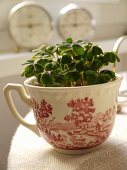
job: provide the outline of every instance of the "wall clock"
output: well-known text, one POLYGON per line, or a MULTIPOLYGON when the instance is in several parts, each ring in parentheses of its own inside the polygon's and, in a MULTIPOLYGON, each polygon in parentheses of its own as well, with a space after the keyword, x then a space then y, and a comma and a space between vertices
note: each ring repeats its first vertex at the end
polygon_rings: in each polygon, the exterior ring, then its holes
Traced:
POLYGON ((9 13, 9 31, 11 36, 19 47, 24 47, 28 49, 32 49, 37 47, 44 43, 48 43, 52 35, 53 29, 52 21, 51 17, 47 11, 39 4, 34 2, 28 1, 27 2, 23 2, 18 4, 11 9, 9 13))
POLYGON ((91 13, 84 8, 82 8, 78 6, 75 4, 69 4, 69 5, 60 10, 60 16, 58 20, 58 31, 60 35, 63 39, 66 39, 68 37, 72 37, 74 39, 88 39, 92 36, 94 31, 95 21, 92 16, 91 13))

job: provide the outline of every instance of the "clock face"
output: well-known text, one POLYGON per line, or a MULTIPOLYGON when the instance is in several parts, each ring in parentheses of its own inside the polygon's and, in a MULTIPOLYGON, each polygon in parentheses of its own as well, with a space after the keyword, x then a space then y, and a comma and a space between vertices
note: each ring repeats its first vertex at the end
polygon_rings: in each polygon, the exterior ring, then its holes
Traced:
POLYGON ((85 39, 90 38, 90 37, 92 34, 94 29, 94 25, 95 23, 90 13, 84 9, 80 8, 76 8, 78 9, 72 9, 61 15, 61 16, 58 23, 58 29, 60 34, 63 39, 66 39, 67 37, 71 37, 76 40, 77 39, 85 39))
POLYGON ((50 16, 46 10, 41 6, 37 4, 33 3, 28 3, 22 2, 24 3, 19 4, 12 8, 9 15, 9 25, 10 33, 12 37, 16 42, 19 46, 22 46, 30 49, 35 48, 39 46, 44 43, 47 43, 51 37, 53 28, 52 25, 52 21, 50 16))

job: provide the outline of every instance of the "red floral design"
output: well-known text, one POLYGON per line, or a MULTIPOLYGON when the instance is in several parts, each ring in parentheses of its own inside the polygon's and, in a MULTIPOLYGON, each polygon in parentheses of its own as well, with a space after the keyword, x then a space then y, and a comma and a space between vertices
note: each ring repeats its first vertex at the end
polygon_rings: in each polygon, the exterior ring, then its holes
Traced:
POLYGON ((48 123, 48 118, 51 114, 52 116, 52 106, 49 104, 43 99, 42 100, 40 103, 40 104, 35 101, 35 99, 32 100, 33 105, 33 109, 36 117, 38 126, 41 131, 47 124, 52 122, 54 120, 50 120, 48 123))
POLYGON ((80 126, 83 126, 81 125, 86 126, 86 123, 91 122, 92 118, 93 118, 92 113, 96 112, 95 111, 95 109, 93 105, 93 101, 92 99, 88 99, 87 97, 84 99, 80 99, 72 100, 68 103, 67 104, 68 107, 72 109, 72 113, 70 115, 66 115, 64 119, 65 120, 69 122, 73 122, 75 125, 76 126, 82 127, 80 126))
POLYGON ((33 98, 33 108, 35 112, 37 115, 37 117, 44 118, 48 118, 51 113, 52 115, 52 107, 49 103, 48 105, 47 102, 43 99, 40 103, 39 105, 33 98))
POLYGON ((67 103, 67 107, 70 109, 71 113, 62 118, 64 119, 64 123, 58 122, 55 121, 57 117, 53 117, 53 109, 51 105, 47 103, 44 99, 39 103, 37 103, 34 99, 32 100, 33 104, 33 110, 34 110, 38 125, 39 129, 42 131, 44 136, 49 143, 58 148, 63 149, 73 149, 73 150, 93 147, 103 142, 109 135, 111 131, 112 127, 112 122, 113 122, 116 111, 116 107, 114 105, 113 107, 108 109, 105 113, 100 112, 96 113, 96 108, 95 110, 93 99, 86 97, 83 99, 73 99, 67 103))

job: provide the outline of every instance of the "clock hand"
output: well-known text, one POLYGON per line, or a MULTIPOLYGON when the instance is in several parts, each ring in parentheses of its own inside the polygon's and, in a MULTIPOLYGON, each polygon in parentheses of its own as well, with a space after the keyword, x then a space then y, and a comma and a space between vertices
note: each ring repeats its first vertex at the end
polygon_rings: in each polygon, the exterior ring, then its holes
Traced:
POLYGON ((44 25, 41 23, 37 23, 33 24, 28 24, 28 27, 34 27, 44 25))
POLYGON ((62 25, 62 27, 70 26, 73 27, 82 26, 80 25, 85 25, 85 23, 72 23, 74 24, 62 25))
POLYGON ((31 28, 36 26, 40 26, 44 24, 40 23, 30 24, 32 23, 28 24, 26 24, 16 25, 19 27, 26 27, 31 28))

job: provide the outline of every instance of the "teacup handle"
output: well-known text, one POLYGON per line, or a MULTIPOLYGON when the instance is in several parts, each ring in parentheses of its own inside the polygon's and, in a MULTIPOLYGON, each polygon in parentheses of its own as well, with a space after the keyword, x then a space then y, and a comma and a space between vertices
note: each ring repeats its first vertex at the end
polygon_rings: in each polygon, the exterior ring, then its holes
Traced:
POLYGON ((27 104, 27 105, 31 107, 32 106, 31 102, 30 97, 26 92, 26 91, 23 85, 19 84, 15 84, 9 83, 5 86, 4 90, 4 94, 8 105, 11 111, 11 112, 13 115, 19 122, 20 123, 24 126, 31 130, 36 134, 39 136, 40 136, 39 131, 36 124, 35 125, 33 124, 27 123, 18 112, 15 106, 11 95, 12 91, 17 91, 19 94, 23 102, 27 104))
MULTIPOLYGON (((115 43, 113 47, 113 51, 118 54, 120 46, 121 46, 122 42, 126 39, 127 39, 127 35, 126 35, 119 37, 115 43)), ((112 70, 113 68, 113 71, 116 71, 116 63, 114 63, 113 66, 112 70)))
MULTIPOLYGON (((119 37, 115 43, 113 49, 114 52, 118 54, 119 50, 120 47, 123 41, 127 39, 127 35, 125 35, 120 37, 119 37)), ((126 92, 124 92, 122 93, 124 94, 119 94, 119 97, 123 97, 126 98, 124 101, 118 101, 118 105, 122 106, 126 106, 127 105, 127 94, 126 95, 123 93, 127 93, 126 92)), ((114 63, 113 66, 113 71, 116 71, 116 63, 114 63)))

